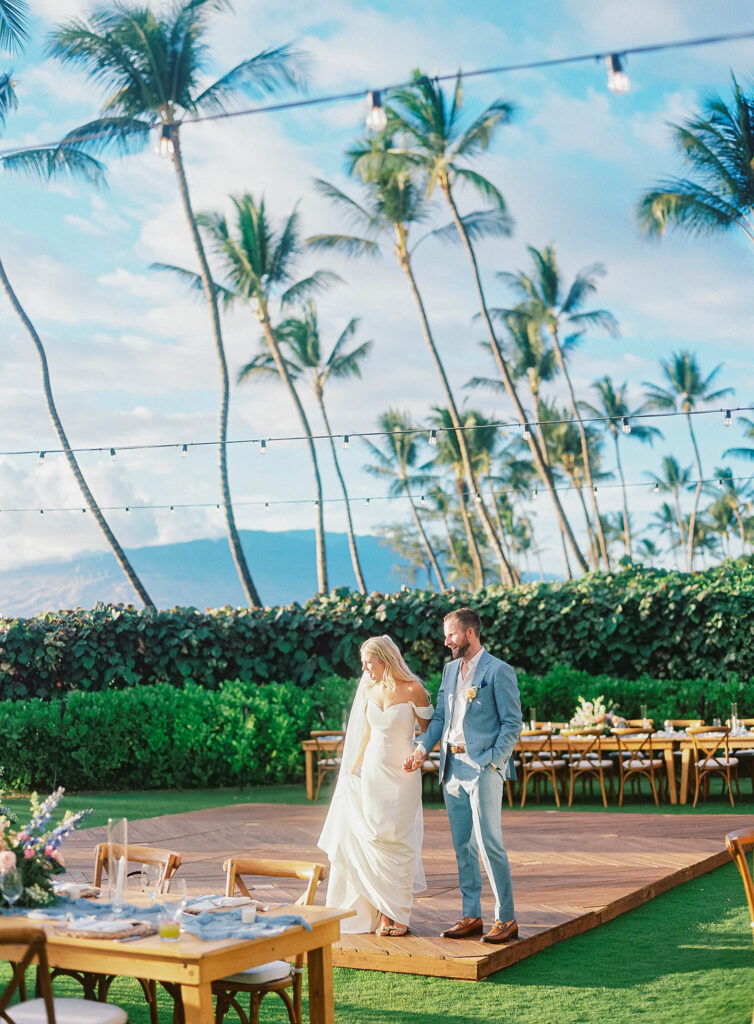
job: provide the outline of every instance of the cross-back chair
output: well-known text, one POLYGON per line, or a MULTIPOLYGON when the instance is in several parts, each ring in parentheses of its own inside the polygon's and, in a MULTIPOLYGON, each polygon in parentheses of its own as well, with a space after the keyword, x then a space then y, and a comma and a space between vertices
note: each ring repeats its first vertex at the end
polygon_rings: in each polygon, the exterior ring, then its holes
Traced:
MULTIPOLYGON (((753 794, 754 792, 754 748, 736 749, 735 756, 739 761, 739 768, 748 768, 750 773, 753 794)), ((738 723, 750 732, 754 731, 754 718, 737 718, 738 723)), ((731 725, 730 719, 725 724, 731 725)))
POLYGON ((732 785, 734 780, 740 800, 740 790, 738 786, 738 758, 730 756, 729 742, 730 726, 703 726, 701 727, 689 727, 687 731, 692 740, 694 748, 695 782, 695 793, 693 807, 697 806, 700 790, 706 799, 709 793, 709 783, 712 776, 720 775, 723 780, 724 793, 726 786, 732 808, 734 804, 732 785))
MULTIPOLYGON (((230 1009, 234 1009, 243 1024, 258 1024, 260 1004, 265 995, 274 991, 281 997, 286 1006, 291 1024, 302 1024, 302 994, 303 954, 299 954, 292 965, 287 961, 275 961, 213 981, 212 990, 217 997, 215 1019, 216 1024, 220 1024, 230 1009), (249 996, 249 1011, 247 1016, 238 997, 245 994, 249 996)), ((318 884, 327 877, 328 867, 315 862, 259 859, 255 858, 231 858, 223 864, 226 875, 226 896, 233 896, 237 891, 251 898, 254 886, 247 883, 247 879, 256 877, 298 880, 306 882, 304 890, 294 904, 300 906, 309 906, 313 904, 318 884)))
POLYGON ((704 726, 704 718, 678 718, 674 719, 665 719, 664 722, 675 728, 685 729, 690 726, 694 727, 696 726, 704 726))
POLYGON ((753 940, 754 937, 754 828, 744 828, 727 834, 725 838, 726 846, 741 875, 748 906, 753 940), (752 854, 752 863, 751 868, 747 860, 747 854, 752 854))
POLYGON ((521 807, 525 806, 528 784, 531 778, 535 780, 537 800, 539 803, 539 789, 540 779, 544 783, 551 781, 556 804, 560 808, 558 788, 558 776, 565 768, 566 760, 555 756, 552 746, 552 732, 545 729, 523 729, 519 738, 519 749, 521 753, 521 807))
POLYGON ((572 805, 576 779, 580 778, 585 792, 587 778, 591 784, 596 777, 599 782, 604 807, 607 807, 607 798, 605 786, 605 773, 611 773, 608 777, 612 782, 613 760, 603 757, 602 744, 602 727, 595 728, 567 730, 560 734, 565 736, 568 749, 569 792, 568 805, 572 805))
POLYGON ((10 981, 0 996, 0 1020, 10 1024, 127 1024, 127 1013, 118 1006, 79 999, 53 997, 44 930, 21 922, 3 920, 0 924, 0 959, 11 960, 12 972, 10 981), (40 994, 37 998, 26 1000, 25 972, 32 963, 37 964, 37 990, 40 994), (11 1001, 17 993, 22 1001, 11 1006, 11 1001))
POLYGON ((662 782, 664 763, 663 758, 655 756, 652 740, 652 733, 645 728, 626 727, 612 729, 611 733, 615 736, 618 744, 619 792, 619 807, 623 802, 625 786, 629 780, 639 782, 642 777, 649 781, 655 804, 659 807, 658 784, 662 782))
MULTIPOLYGON (((162 892, 165 885, 182 863, 182 855, 175 851, 132 844, 126 846, 126 858, 129 865, 138 865, 138 870, 129 871, 129 876, 139 873, 143 864, 159 866, 161 870, 157 886, 158 892, 162 892)), ((51 973, 52 979, 63 976, 72 977, 81 984, 86 999, 105 1002, 116 976, 78 970, 71 968, 56 968, 51 973)), ((112 855, 117 858, 122 858, 124 849, 122 844, 101 843, 95 847, 94 856, 93 885, 100 887, 108 871, 109 850, 112 846, 112 855)), ((143 991, 150 1012, 150 1024, 158 1024, 156 992, 156 982, 145 979, 137 979, 143 991)))
POLYGON ((310 737, 315 741, 317 756, 317 776, 315 794, 315 801, 318 800, 323 782, 327 775, 336 776, 340 770, 345 734, 342 730, 313 730, 310 737))

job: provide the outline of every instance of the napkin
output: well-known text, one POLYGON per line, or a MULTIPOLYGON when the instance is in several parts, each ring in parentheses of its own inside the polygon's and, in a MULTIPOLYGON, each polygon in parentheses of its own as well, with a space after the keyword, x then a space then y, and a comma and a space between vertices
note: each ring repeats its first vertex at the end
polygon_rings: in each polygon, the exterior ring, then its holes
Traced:
POLYGON ((273 937, 279 935, 288 928, 299 925, 311 932, 311 925, 302 917, 296 914, 282 914, 264 918, 257 917, 256 922, 247 924, 242 922, 240 908, 223 915, 204 913, 194 916, 184 916, 182 920, 182 929, 204 940, 214 940, 234 938, 239 939, 249 939, 261 937, 273 937))
POLYGON ((65 925, 68 929, 107 934, 122 932, 124 928, 132 924, 131 920, 115 921, 100 920, 94 917, 86 917, 73 920, 65 925))
POLYGON ((209 896, 196 901, 192 901, 187 907, 189 911, 198 913, 204 911, 209 911, 221 908, 233 908, 247 905, 253 902, 249 897, 240 896, 236 897, 218 896, 209 896))

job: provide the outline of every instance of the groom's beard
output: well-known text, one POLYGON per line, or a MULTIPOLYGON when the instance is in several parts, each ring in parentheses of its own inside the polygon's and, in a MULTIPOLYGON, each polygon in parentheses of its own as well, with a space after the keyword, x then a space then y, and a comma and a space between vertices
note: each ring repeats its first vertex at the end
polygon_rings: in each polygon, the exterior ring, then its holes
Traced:
POLYGON ((449 645, 452 654, 454 659, 459 657, 463 657, 467 652, 470 645, 468 641, 457 646, 449 645))

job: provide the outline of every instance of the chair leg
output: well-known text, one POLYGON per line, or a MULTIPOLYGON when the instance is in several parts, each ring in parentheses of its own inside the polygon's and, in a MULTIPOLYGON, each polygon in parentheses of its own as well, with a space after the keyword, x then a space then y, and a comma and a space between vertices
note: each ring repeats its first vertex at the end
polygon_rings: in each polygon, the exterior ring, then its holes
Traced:
POLYGON ((522 768, 522 777, 521 788, 522 788, 521 803, 520 805, 522 809, 525 805, 527 793, 528 775, 525 769, 522 768))
POLYGON ((552 782, 555 797, 556 805, 560 809, 560 800, 558 790, 558 782, 556 773, 554 768, 552 768, 549 774, 549 776, 552 782))
POLYGON ((513 794, 512 785, 511 781, 506 779, 505 782, 507 797, 510 809, 514 808, 513 807, 513 794))
POLYGON ((599 779, 602 797, 604 807, 607 808, 607 798, 605 788, 603 771, 600 766, 599 775, 599 779))

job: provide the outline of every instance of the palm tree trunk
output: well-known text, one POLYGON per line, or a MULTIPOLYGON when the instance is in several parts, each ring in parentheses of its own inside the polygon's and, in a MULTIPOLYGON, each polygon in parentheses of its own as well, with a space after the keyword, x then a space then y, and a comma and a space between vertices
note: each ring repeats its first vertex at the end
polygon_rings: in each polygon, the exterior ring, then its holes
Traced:
POLYGON ((43 386, 47 407, 63 452, 86 503, 113 552, 118 563, 131 584, 146 607, 151 608, 155 606, 105 519, 86 482, 68 440, 54 402, 46 353, 41 339, 21 304, 9 281, 3 265, 0 260, 0 281, 12 305, 31 338, 39 356, 42 368, 43 386))
POLYGON ((261 607, 261 601, 251 576, 237 529, 231 499, 227 463, 227 430, 229 406, 229 378, 220 322, 216 291, 193 212, 181 154, 179 133, 176 127, 172 136, 174 146, 172 158, 178 181, 179 189, 185 213, 199 265, 205 294, 211 313, 212 332, 221 376, 221 396, 218 441, 218 457, 221 497, 232 556, 248 602, 253 607, 261 607))
POLYGON ((630 522, 627 498, 627 492, 620 454, 619 439, 617 431, 613 436, 616 454, 616 459, 622 491, 623 501, 623 512, 624 534, 626 549, 629 558, 632 558, 632 541, 630 527, 630 522))
POLYGON ((514 563, 513 553, 507 537, 504 523, 500 515, 496 496, 494 490, 491 477, 488 474, 487 481, 490 500, 499 534, 509 563, 514 577, 514 582, 517 586, 521 581, 520 572, 514 563))
POLYGON ((572 411, 577 423, 577 428, 579 433, 586 484, 589 490, 594 516, 594 526, 599 544, 599 549, 606 568, 610 571, 610 562, 599 511, 597 499, 593 484, 586 432, 581 416, 572 383, 565 362, 559 340, 558 330, 552 324, 549 331, 553 341, 560 370, 566 382, 572 411))
POLYGON ((745 556, 745 535, 744 524, 737 498, 736 498, 733 507, 734 514, 738 525, 741 544, 741 555, 745 556))
MULTIPOLYGON (((539 380, 530 369, 527 374, 537 420, 540 424, 543 418, 541 410, 539 380)), ((566 571, 566 577, 569 581, 573 579, 569 558, 565 532, 561 521, 558 518, 558 526, 566 571)), ((551 472, 551 461, 544 433, 540 433, 542 458, 551 472)))
POLYGON ((270 320, 266 303, 262 297, 258 295, 258 318, 263 330, 264 336, 280 377, 286 388, 297 412, 306 438, 315 486, 315 523, 316 561, 318 585, 318 592, 326 595, 329 591, 325 540, 323 503, 323 493, 315 445, 307 416, 282 354, 270 320))
POLYGON ((679 496, 677 488, 672 490, 674 500, 674 504, 679 531, 682 549, 686 547, 686 536, 684 528, 682 515, 680 507, 679 496))
MULTIPOLYGON (((494 527, 488 510, 481 496, 472 466, 468 447, 458 411, 450 385, 432 335, 423 301, 416 283, 410 258, 406 248, 404 235, 396 224, 397 245, 396 254, 399 262, 407 277, 414 298, 420 313, 423 333, 442 384, 450 416, 455 429, 469 491, 473 496, 480 495, 479 512, 486 533, 500 564, 502 580, 508 585, 512 587, 513 577, 494 527)), ((483 567, 478 549, 475 543, 470 552, 473 561, 477 588, 483 586, 483 567)))
POLYGON ((583 494, 583 486, 572 479, 572 485, 577 491, 585 519, 591 554, 595 569, 599 569, 599 551, 594 530, 583 494))
POLYGON ((316 389, 315 393, 330 441, 332 455, 336 471, 342 490, 346 514, 349 546, 353 570, 360 593, 366 595, 367 591, 360 562, 353 525, 347 488, 340 466, 332 433, 326 412, 324 400, 321 389, 316 389))
POLYGON ((448 551, 459 579, 464 577, 464 573, 459 559, 446 514, 442 513, 442 518, 448 546, 448 551))
MULTIPOLYGON (((443 192, 449 204, 456 227, 470 260, 483 319, 487 328, 493 354, 506 389, 521 423, 526 422, 525 412, 516 391, 510 371, 504 358, 487 308, 474 249, 465 227, 459 215, 448 181, 442 183, 443 192)), ((552 474, 543 456, 539 441, 539 433, 530 429, 529 445, 538 471, 552 501, 559 521, 562 526, 579 565, 584 572, 588 571, 587 563, 578 545, 574 534, 555 489, 552 474)))
POLYGON ((687 562, 689 571, 693 571, 694 552, 695 540, 695 527, 699 500, 703 484, 703 470, 699 451, 691 419, 689 410, 685 410, 690 435, 694 451, 697 467, 698 479, 695 490, 694 499, 690 520, 688 538, 688 555, 687 562))
POLYGON ((407 480, 404 477, 403 481, 405 493, 407 494, 412 512, 415 524, 426 552, 430 564, 436 576, 440 589, 444 592, 447 588, 442 572, 438 563, 433 549, 430 543, 420 519, 413 497, 410 492, 407 480))
POLYGON ((470 516, 466 499, 463 479, 456 476, 454 481, 459 501, 460 510, 468 547, 472 557, 472 562, 474 566, 475 580, 475 590, 483 589, 485 585, 484 574, 484 570, 477 542, 471 525, 470 516), (479 564, 481 569, 481 576, 477 578, 476 565, 474 557, 474 551, 479 560, 479 564))

